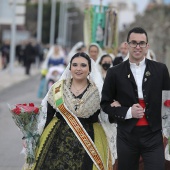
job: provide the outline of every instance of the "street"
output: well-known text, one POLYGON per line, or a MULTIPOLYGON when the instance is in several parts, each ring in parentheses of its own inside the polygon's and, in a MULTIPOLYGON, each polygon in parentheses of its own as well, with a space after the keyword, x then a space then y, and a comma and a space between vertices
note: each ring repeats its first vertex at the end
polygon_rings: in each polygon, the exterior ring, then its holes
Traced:
POLYGON ((8 104, 27 103, 34 103, 38 107, 41 101, 42 100, 37 98, 37 92, 40 80, 40 75, 36 76, 33 76, 29 79, 22 82, 14 85, 0 92, 0 144, 0 170, 19 170, 21 169, 23 164, 24 164, 24 155, 20 153, 22 149, 22 135, 18 128, 15 124, 13 120, 10 112, 8 109, 7 102, 8 104))

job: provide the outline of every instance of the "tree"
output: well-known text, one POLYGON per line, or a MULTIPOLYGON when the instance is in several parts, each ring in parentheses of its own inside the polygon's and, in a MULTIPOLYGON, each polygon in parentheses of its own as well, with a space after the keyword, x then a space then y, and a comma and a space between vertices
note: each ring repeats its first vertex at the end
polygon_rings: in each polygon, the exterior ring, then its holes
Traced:
POLYGON ((120 32, 119 38, 119 42, 125 41, 129 30, 130 29, 134 27, 139 26, 143 27, 147 32, 148 34, 150 47, 154 52, 156 55, 158 61, 165 63, 167 62, 168 56, 170 56, 170 46, 169 48, 170 40, 170 36, 169 38, 170 32, 170 19, 169 21, 170 16, 169 9, 170 11, 170 6, 164 6, 166 5, 160 6, 154 6, 153 8, 146 10, 143 16, 141 15, 137 15, 136 17, 136 21, 133 23, 127 28, 122 32, 120 32))

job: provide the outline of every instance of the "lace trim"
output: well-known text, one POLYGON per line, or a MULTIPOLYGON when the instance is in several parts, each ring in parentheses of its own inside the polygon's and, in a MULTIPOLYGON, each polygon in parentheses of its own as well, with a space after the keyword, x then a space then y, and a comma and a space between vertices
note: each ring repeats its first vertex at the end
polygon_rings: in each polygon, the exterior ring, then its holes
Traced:
POLYGON ((54 99, 52 89, 51 89, 48 94, 48 99, 47 100, 52 107, 56 110, 57 110, 57 109, 54 99))
MULTIPOLYGON (((100 98, 98 90, 96 86, 91 81, 90 84, 86 91, 83 95, 81 99, 77 98, 74 97, 69 88, 70 88, 71 79, 64 81, 64 85, 63 94, 65 103, 68 108, 72 113, 78 117, 84 118, 88 118, 92 115, 98 110, 100 109, 100 98), (76 109, 75 111, 75 107, 76 105, 76 109)), ((51 105, 53 108, 57 110, 54 99, 52 89, 49 92, 48 97, 48 101, 51 105)))

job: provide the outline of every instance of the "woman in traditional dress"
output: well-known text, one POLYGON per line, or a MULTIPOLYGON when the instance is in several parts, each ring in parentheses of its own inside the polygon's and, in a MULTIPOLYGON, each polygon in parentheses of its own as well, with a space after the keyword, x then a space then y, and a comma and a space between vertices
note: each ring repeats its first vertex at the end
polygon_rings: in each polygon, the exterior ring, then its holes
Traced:
POLYGON ((99 69, 103 79, 104 80, 108 69, 111 67, 112 67, 112 61, 113 61, 112 57, 108 54, 105 54, 101 56, 99 63, 100 66, 99 69))
POLYGON ((100 46, 96 43, 91 43, 88 48, 88 53, 90 57, 91 58, 96 62, 98 58, 102 56, 103 52, 100 46))
POLYGON ((42 69, 46 69, 48 70, 51 66, 64 65, 65 63, 65 53, 63 49, 60 45, 55 45, 53 46, 52 46, 47 54, 47 56, 44 61, 42 65, 42 69))
POLYGON ((76 43, 71 49, 67 56, 66 63, 67 64, 69 64, 70 60, 71 60, 72 56, 79 52, 85 52, 86 51, 86 47, 84 43, 85 42, 80 41, 76 43))
POLYGON ((58 82, 54 83, 45 97, 42 102, 42 113, 40 114, 38 126, 40 135, 43 130, 40 140, 40 143, 36 155, 36 163, 32 166, 32 170, 78 170, 112 170, 112 166, 113 156, 110 151, 109 146, 110 146, 102 126, 98 121, 103 118, 99 116, 101 112, 100 107, 100 103, 102 84, 102 80, 95 66, 95 64, 86 53, 76 53, 71 59, 69 64, 58 82))
POLYGON ((49 50, 45 59, 42 65, 41 72, 41 77, 40 84, 38 90, 37 97, 40 98, 44 98, 46 94, 47 90, 46 92, 47 88, 46 75, 51 67, 56 66, 66 67, 65 66, 65 55, 64 51, 62 47, 58 45, 53 45, 49 50))

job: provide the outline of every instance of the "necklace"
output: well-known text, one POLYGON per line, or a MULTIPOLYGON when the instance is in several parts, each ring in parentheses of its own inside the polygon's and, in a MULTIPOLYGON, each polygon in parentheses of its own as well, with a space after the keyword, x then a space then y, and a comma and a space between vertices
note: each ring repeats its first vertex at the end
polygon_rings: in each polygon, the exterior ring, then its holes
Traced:
POLYGON ((72 84, 73 87, 75 91, 76 95, 80 94, 81 90, 85 88, 87 85, 86 83, 85 86, 84 86, 79 89, 75 88, 76 87, 72 84))

